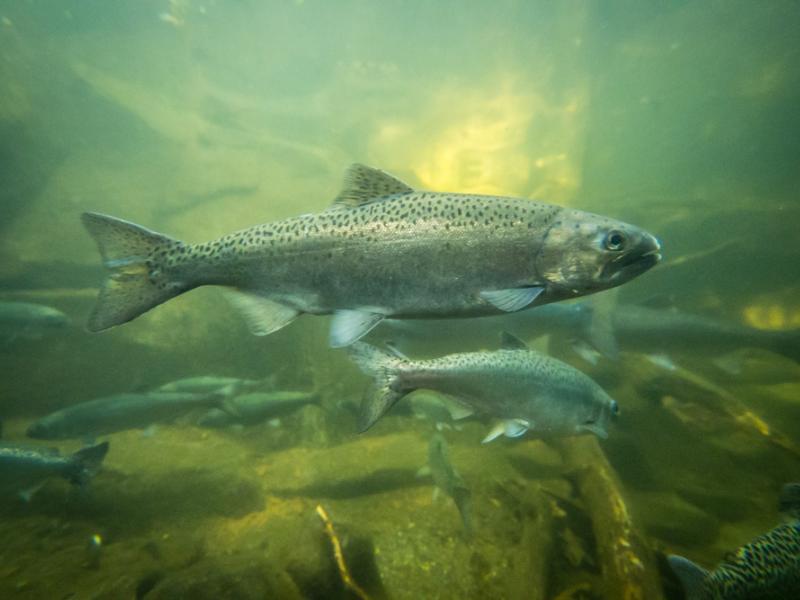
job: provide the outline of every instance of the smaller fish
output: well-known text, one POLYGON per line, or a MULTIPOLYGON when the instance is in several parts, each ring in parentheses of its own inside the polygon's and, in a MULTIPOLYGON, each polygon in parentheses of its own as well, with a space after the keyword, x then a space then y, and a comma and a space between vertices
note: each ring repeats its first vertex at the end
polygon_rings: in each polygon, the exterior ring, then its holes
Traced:
POLYGON ((681 582, 688 600, 787 600, 791 598, 800 598, 800 483, 790 483, 783 487, 779 502, 779 510, 788 521, 779 525, 740 548, 726 559, 712 571, 708 571, 681 556, 673 555, 668 556, 669 564, 681 582))
POLYGON ((573 435, 589 432, 607 438, 606 424, 618 413, 617 404, 589 377, 567 364, 529 349, 516 337, 503 333, 503 350, 454 354, 428 360, 410 360, 401 355, 386 353, 360 341, 350 349, 350 356, 364 372, 374 378, 373 384, 362 402, 358 426, 360 431, 366 431, 401 398, 418 389, 435 391, 454 399, 475 413, 500 420, 483 441, 488 442, 503 434, 509 437, 517 437, 530 430, 538 437, 551 437, 573 435))
POLYGON ((26 432, 30 438, 54 440, 74 438, 93 439, 97 436, 138 428, 145 429, 157 423, 170 422, 196 409, 216 406, 225 408, 227 401, 226 395, 217 393, 199 394, 172 392, 153 392, 145 394, 126 393, 105 397, 69 406, 44 417, 31 424, 26 432))
POLYGON ((319 402, 319 396, 313 393, 292 391, 278 391, 274 392, 262 392, 239 395, 229 401, 226 405, 227 410, 212 408, 198 419, 197 426, 214 428, 235 425, 255 425, 265 421, 285 416, 307 405, 319 402))
POLYGON ((534 307, 535 309, 490 316, 483 316, 470 319, 467 324, 460 319, 386 319, 370 334, 367 341, 376 344, 390 340, 406 352, 429 356, 459 351, 483 349, 496 343, 498 331, 512 331, 520 338, 527 339, 544 335, 553 335, 567 339, 591 340, 592 331, 593 305, 587 302, 561 302, 534 307))
MULTIPOLYGON (((428 453, 428 469, 436 487, 452 499, 460 514, 466 538, 472 538, 472 525, 471 516, 472 510, 471 493, 464 480, 451 463, 447 444, 443 436, 439 433, 435 433, 430 439, 428 453)), ((424 468, 421 474, 425 472, 424 468)))
POLYGON ((800 380, 800 365, 797 361, 767 350, 749 348, 736 351, 716 358, 712 361, 715 366, 729 376, 734 376, 737 383, 760 385, 772 385, 795 382, 800 380))
POLYGON ((419 391, 410 396, 409 401, 411 413, 417 418, 427 420, 435 424, 436 429, 440 431, 445 428, 458 428, 454 422, 471 416, 471 411, 441 395, 425 391, 419 391))
POLYGON ((50 333, 62 330, 69 324, 69 320, 65 314, 52 307, 39 304, 20 302, 0 301, 0 336, 12 341, 19 338, 28 339, 39 339, 50 333))
POLYGON ((45 448, 20 444, 5 444, 0 446, 0 490, 17 492, 26 502, 49 478, 60 477, 75 485, 84 486, 99 470, 109 448, 108 441, 92 446, 86 447, 68 456, 61 456, 56 448, 45 448))
POLYGON ((243 379, 232 377, 206 375, 180 379, 166 383, 156 388, 156 392, 171 392, 200 394, 221 393, 231 396, 263 387, 272 387, 273 383, 272 378, 268 377, 262 380, 243 379))

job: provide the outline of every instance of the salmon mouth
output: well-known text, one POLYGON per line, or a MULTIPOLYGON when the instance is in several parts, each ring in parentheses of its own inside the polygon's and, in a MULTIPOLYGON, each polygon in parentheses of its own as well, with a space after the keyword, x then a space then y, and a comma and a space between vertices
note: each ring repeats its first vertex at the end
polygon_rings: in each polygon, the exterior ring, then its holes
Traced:
POLYGON ((660 252, 661 248, 657 240, 653 237, 641 252, 630 252, 606 264, 603 270, 603 275, 610 281, 620 280, 627 281, 645 272, 653 267, 661 261, 662 257, 660 252))

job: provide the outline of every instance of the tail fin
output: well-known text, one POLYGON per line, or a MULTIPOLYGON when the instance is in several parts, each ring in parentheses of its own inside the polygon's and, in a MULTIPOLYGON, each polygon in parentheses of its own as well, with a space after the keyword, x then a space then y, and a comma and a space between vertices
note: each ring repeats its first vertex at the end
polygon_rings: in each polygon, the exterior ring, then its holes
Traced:
POLYGON ((395 356, 391 355, 363 342, 356 342, 348 348, 350 356, 364 373, 373 377, 373 382, 363 398, 359 415, 358 428, 359 432, 364 432, 377 422, 399 399, 411 391, 401 389, 399 368, 408 362, 395 356))
POLYGON ((710 573, 689 560, 683 557, 675 555, 669 555, 667 558, 669 564, 673 571, 680 581, 684 589, 685 595, 687 600, 698 600, 701 596, 703 583, 710 573))
POLYGON ((69 478, 72 483, 79 485, 84 485, 99 472, 102 463, 109 449, 109 444, 107 441, 96 445, 83 448, 72 455, 74 471, 71 473, 69 478))
POLYGON ((84 213, 81 220, 96 242, 105 265, 111 272, 100 291, 95 308, 89 317, 88 329, 93 332, 101 331, 134 319, 143 313, 188 289, 184 284, 170 281, 158 265, 168 250, 182 246, 181 242, 126 221, 98 213, 84 213))

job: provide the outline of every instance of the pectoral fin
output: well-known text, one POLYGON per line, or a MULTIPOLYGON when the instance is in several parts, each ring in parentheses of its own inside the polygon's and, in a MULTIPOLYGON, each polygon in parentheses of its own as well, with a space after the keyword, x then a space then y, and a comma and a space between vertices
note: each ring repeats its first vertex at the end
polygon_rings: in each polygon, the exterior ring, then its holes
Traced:
POLYGON ((485 444, 493 440, 502 435, 513 438, 522 436, 526 432, 534 425, 530 422, 523 419, 507 419, 496 423, 487 435, 481 442, 485 444))
POLYGON ((482 291, 479 296, 504 312, 515 312, 524 308, 534 301, 545 289, 540 286, 525 287, 500 290, 482 291))

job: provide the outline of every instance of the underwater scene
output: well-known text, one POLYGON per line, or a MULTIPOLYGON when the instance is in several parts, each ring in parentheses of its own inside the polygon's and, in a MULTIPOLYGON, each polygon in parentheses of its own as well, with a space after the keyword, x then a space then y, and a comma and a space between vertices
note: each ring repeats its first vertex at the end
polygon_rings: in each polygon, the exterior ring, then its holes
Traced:
POLYGON ((141 0, 0 0, 0 597, 27 599, 422 599, 644 600, 800 598, 800 69, 800 6, 796 1, 593 1, 141 0))

